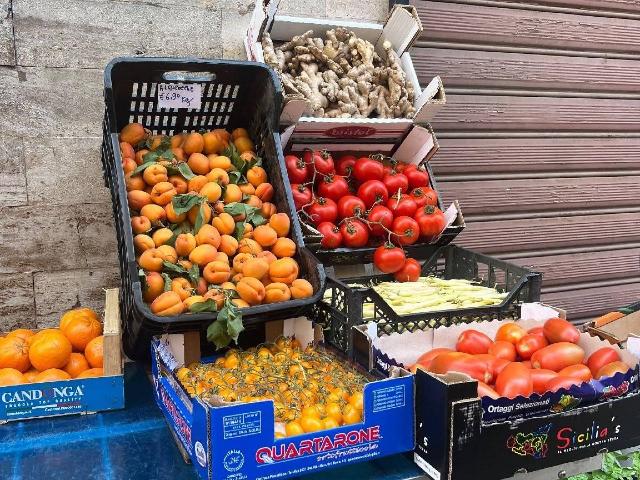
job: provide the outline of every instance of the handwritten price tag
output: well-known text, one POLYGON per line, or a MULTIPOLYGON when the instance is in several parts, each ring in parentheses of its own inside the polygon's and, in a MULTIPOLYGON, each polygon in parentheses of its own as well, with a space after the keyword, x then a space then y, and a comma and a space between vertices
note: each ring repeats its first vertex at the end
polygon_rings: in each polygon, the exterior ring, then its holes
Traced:
POLYGON ((201 109, 202 89, 201 84, 193 83, 186 84, 182 83, 162 83, 158 85, 158 108, 184 108, 201 109))

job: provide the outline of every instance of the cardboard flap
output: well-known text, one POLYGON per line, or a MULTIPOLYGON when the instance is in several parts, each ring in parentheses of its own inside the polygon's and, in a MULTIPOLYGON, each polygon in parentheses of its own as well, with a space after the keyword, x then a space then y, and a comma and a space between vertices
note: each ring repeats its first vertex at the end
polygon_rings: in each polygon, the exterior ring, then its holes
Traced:
POLYGON ((436 76, 432 80, 424 89, 420 95, 415 101, 416 113, 414 117, 414 122, 418 124, 422 124, 430 122, 432 120, 439 109, 446 104, 446 96, 443 84, 440 77, 436 76))
POLYGON ((636 311, 619 319, 596 328, 590 328, 590 330, 600 336, 611 340, 616 343, 626 342, 629 336, 640 336, 640 311, 636 311))
POLYGON ((264 31, 269 31, 276 13, 280 0, 256 0, 255 6, 247 32, 246 46, 254 55, 259 55, 260 59, 256 58, 256 60, 262 62, 263 60, 262 49, 255 49, 251 47, 256 43, 260 43, 264 31))
POLYGON ((415 7, 409 6, 395 5, 389 14, 381 35, 376 45, 377 52, 383 51, 382 44, 385 40, 390 41, 396 53, 401 56, 410 48, 422 32, 423 28, 415 7))
POLYGON ((417 126, 412 129, 393 155, 393 158, 403 163, 417 164, 421 163, 424 159, 433 155, 432 151, 436 146, 436 142, 433 134, 428 128, 417 126))

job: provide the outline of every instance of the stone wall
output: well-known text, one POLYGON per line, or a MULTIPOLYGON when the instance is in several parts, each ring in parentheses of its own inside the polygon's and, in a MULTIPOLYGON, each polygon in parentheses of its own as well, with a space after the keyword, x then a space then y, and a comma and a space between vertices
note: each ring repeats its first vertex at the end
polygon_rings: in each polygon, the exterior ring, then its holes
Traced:
MULTIPOLYGON (((254 7, 249 0, 0 0, 0 332, 19 326, 35 328, 56 323, 62 311, 79 304, 102 309, 103 288, 118 286, 116 243, 109 194, 103 183, 99 152, 103 108, 102 95, 102 69, 112 57, 140 55, 244 58, 243 37, 254 7)), ((381 0, 368 1, 365 9, 358 0, 281 0, 281 11, 294 15, 385 20, 388 2, 381 0)))

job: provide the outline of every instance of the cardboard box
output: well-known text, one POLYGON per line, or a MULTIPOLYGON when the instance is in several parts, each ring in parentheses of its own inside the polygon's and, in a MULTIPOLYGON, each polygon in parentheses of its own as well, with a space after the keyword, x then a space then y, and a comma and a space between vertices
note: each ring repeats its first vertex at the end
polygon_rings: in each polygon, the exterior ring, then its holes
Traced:
MULTIPOLYGON (((608 323, 598 322, 598 318, 586 326, 588 332, 610 342, 623 345, 628 343, 629 339, 634 346, 639 341, 630 339, 640 339, 640 310, 625 315, 621 314, 621 317, 608 323)), ((640 353, 638 349, 631 348, 636 353, 640 353)))
MULTIPOLYGON (((388 378, 372 381, 364 387, 364 419, 363 423, 282 439, 275 439, 274 406, 272 401, 261 401, 249 403, 229 403, 213 406, 197 398, 189 398, 174 375, 177 368, 198 358, 199 341, 182 335, 170 335, 155 338, 152 344, 152 369, 157 403, 165 415, 169 425, 190 457, 200 477, 209 480, 218 479, 251 480, 292 477, 411 450, 414 444, 413 376, 400 368, 388 378)), ((268 335, 272 340, 279 334, 294 335, 305 345, 305 339, 320 339, 319 330, 310 336, 310 322, 303 318, 267 324, 268 335)))
MULTIPOLYGON (((464 374, 454 373, 436 375, 419 369, 416 373, 416 445, 413 459, 432 479, 467 480, 474 477, 489 480, 509 478, 519 473, 532 472, 591 457, 603 451, 612 451, 640 444, 640 416, 633 414, 640 405, 640 396, 630 384, 637 386, 637 364, 630 378, 626 396, 611 396, 611 392, 603 392, 599 403, 582 403, 570 410, 533 412, 528 416, 516 416, 498 421, 487 421, 487 403, 477 396, 477 383, 464 374)), ((398 365, 411 363, 434 343, 434 331, 396 335, 398 347, 387 336, 384 342, 377 341, 375 329, 368 329, 366 325, 354 328, 354 341, 358 361, 374 370, 385 371, 398 365), (425 349, 417 354, 412 351, 417 344, 425 349)), ((541 317, 530 316, 528 322, 534 325, 543 321, 541 317)), ((470 325, 455 326, 456 335, 470 325)), ((532 313, 528 304, 524 304, 524 316, 532 313)), ((482 330, 483 323, 476 323, 472 328, 482 330)), ((495 331, 499 325, 492 325, 487 331, 495 331)), ((628 355, 623 355, 626 361, 632 361, 628 355)), ((443 332, 442 339, 450 337, 443 332)), ((544 312, 536 307, 533 311, 544 312)), ((450 328, 440 328, 444 332, 450 328)))
POLYGON ((104 377, 76 379, 0 387, 0 425, 12 421, 43 417, 50 417, 80 413, 85 414, 124 408, 124 383, 121 344, 120 319, 118 301, 118 289, 106 290, 106 299, 104 321, 104 377))
POLYGON ((277 15, 279 0, 257 2, 245 41, 248 60, 264 62, 261 40, 264 32, 269 32, 275 44, 289 41, 294 36, 312 30, 319 36, 323 36, 326 31, 335 27, 345 27, 374 44, 379 54, 383 52, 382 43, 386 40, 390 41, 394 50, 400 57, 404 71, 414 87, 416 115, 410 119, 359 119, 351 118, 343 119, 306 117, 307 101, 301 98, 289 95, 285 96, 281 119, 281 125, 298 124, 294 135, 297 140, 313 138, 345 139, 368 138, 378 140, 402 138, 413 124, 424 124, 429 122, 446 102, 446 97, 440 77, 435 77, 425 89, 421 88, 408 50, 422 31, 422 26, 414 6, 397 6, 392 9, 384 25, 373 23, 277 15))

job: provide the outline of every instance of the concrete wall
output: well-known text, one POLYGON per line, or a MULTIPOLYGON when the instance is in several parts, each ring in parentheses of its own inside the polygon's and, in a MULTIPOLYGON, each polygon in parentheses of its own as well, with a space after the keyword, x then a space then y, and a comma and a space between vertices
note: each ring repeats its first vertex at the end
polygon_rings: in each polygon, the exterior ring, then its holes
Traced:
MULTIPOLYGON (((103 288, 119 285, 116 247, 109 193, 103 184, 99 152, 103 108, 102 95, 102 68, 112 58, 118 56, 149 55, 244 58, 242 40, 254 6, 250 0, 54 0, 0 0, 0 331, 17 327, 43 327, 57 322, 61 312, 78 304, 102 309, 103 288)), ((287 14, 383 20, 388 12, 385 0, 368 1, 365 9, 359 0, 281 0, 281 10, 287 14)))

